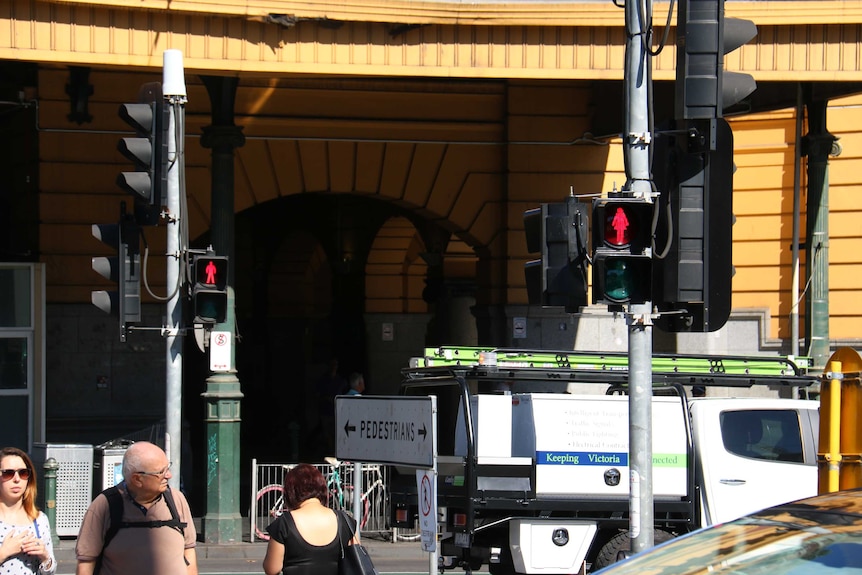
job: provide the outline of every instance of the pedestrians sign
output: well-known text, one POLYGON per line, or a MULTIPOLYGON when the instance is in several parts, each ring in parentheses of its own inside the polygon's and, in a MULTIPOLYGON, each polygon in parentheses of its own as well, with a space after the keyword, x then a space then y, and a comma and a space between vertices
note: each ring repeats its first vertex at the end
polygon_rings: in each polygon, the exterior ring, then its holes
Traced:
POLYGON ((336 401, 336 457, 342 460, 405 465, 427 468, 433 467, 436 450, 435 416, 436 408, 436 397, 366 396, 337 396, 336 401))

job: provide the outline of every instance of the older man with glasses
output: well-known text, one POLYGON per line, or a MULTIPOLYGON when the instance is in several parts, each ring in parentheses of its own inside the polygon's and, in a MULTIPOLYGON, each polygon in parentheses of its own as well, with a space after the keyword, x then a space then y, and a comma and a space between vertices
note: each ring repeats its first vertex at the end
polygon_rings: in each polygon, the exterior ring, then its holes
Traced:
POLYGON ((123 482, 116 487, 107 489, 92 502, 82 522, 76 545, 77 566, 76 575, 114 575, 121 574, 198 575, 195 551, 196 533, 188 502, 181 492, 170 490, 168 480, 171 476, 171 465, 162 449, 150 442, 137 442, 128 447, 123 460, 123 482), (111 505, 119 505, 121 498, 122 518, 119 525, 112 524, 119 511, 111 514, 111 505))

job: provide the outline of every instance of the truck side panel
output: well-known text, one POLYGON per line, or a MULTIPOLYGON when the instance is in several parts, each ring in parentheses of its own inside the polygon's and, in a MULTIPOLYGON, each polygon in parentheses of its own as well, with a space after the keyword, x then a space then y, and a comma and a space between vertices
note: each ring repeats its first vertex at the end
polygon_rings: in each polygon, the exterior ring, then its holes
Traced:
MULTIPOLYGON (((550 498, 591 497, 595 496, 629 498, 629 456, 628 397, 560 394, 520 394, 513 396, 513 432, 518 439, 514 443, 520 451, 514 455, 534 457, 536 466, 536 491, 538 496, 550 498)), ((652 443, 654 468, 653 473, 653 489, 656 497, 682 498, 688 494, 688 441, 684 407, 679 397, 655 397, 653 401, 653 420, 652 443)))

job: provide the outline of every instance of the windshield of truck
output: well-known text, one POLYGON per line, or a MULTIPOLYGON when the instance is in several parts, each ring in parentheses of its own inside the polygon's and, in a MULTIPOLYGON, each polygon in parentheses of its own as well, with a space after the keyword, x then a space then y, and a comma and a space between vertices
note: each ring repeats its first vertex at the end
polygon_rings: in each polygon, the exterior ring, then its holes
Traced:
POLYGON ((459 411, 462 407, 461 396, 461 388, 458 382, 453 380, 437 380, 432 384, 421 382, 405 386, 404 394, 410 396, 437 396, 437 421, 438 443, 437 448, 439 456, 451 456, 455 454, 455 446, 466 441, 466 437, 456 438, 458 432, 465 433, 464 428, 457 425, 459 411))

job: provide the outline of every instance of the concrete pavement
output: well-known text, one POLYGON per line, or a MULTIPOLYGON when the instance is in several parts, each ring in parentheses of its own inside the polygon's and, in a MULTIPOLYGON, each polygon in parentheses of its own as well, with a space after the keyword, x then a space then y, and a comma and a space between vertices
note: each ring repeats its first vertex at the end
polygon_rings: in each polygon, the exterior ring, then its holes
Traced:
MULTIPOLYGON (((198 542, 197 554, 200 573, 262 573, 262 563, 266 550, 267 543, 258 541, 249 544, 249 537, 246 532, 243 542, 227 544, 213 544, 198 542)), ((429 554, 422 551, 420 542, 391 542, 370 534, 362 537, 362 543, 367 547, 376 567, 382 572, 429 572, 429 554)), ((54 550, 58 565, 57 575, 74 574, 76 564, 74 548, 76 542, 74 538, 62 538, 54 550)), ((199 519, 195 519, 196 525, 200 526, 199 519)))

